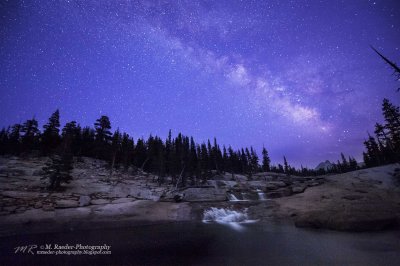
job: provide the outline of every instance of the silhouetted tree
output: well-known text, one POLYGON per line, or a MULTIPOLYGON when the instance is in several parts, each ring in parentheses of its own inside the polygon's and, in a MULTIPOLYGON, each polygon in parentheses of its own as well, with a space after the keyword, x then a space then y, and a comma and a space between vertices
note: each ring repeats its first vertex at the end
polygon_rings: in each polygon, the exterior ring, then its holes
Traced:
POLYGON ((38 124, 37 119, 33 118, 31 119, 26 121, 22 126, 21 132, 24 133, 22 137, 22 147, 24 151, 30 151, 38 148, 38 145, 40 132, 38 128, 38 124))
POLYGON ((268 152, 264 146, 263 145, 262 154, 263 158, 262 163, 262 167, 263 171, 268 172, 270 171, 270 163, 271 163, 268 152))
POLYGON ((51 160, 46 165, 43 169, 45 173, 45 177, 49 179, 49 183, 48 190, 59 190, 62 183, 69 183, 72 179, 70 172, 73 168, 73 158, 71 153, 65 152, 61 155, 54 155, 50 158, 51 160))
POLYGON ((58 108, 51 116, 49 119, 48 123, 43 126, 44 130, 42 136, 42 149, 45 155, 49 153, 54 152, 60 143, 60 139, 59 132, 60 122, 59 120, 60 116, 58 108))
MULTIPOLYGON (((400 80, 400 68, 393 62, 388 59, 375 49, 375 48, 371 46, 371 48, 386 62, 394 71, 395 76, 396 74, 397 80, 400 80)), ((400 88, 398 88, 397 90, 399 93, 400 89, 400 88)))

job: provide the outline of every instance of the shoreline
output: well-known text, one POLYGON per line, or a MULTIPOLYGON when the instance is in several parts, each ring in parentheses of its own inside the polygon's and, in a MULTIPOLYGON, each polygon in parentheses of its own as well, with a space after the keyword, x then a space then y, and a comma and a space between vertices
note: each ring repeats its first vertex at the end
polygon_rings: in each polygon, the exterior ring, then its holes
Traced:
POLYGON ((47 183, 40 178, 40 170, 47 158, 37 158, 25 159, 15 158, 0 158, 2 165, 0 175, 0 208, 0 237, 30 233, 51 231, 58 232, 78 229, 103 228, 117 226, 135 226, 186 221, 201 221, 204 210, 213 207, 231 209, 240 212, 247 211, 249 218, 263 222, 284 222, 299 227, 320 228, 341 231, 374 231, 397 227, 400 223, 400 189, 398 185, 400 169, 400 163, 323 177, 303 177, 289 176, 273 173, 259 173, 251 179, 241 175, 235 175, 235 181, 230 174, 216 176, 208 181, 207 186, 196 186, 184 188, 178 191, 173 186, 166 184, 160 186, 153 182, 154 177, 146 173, 132 174, 117 172, 112 179, 105 178, 107 171, 102 161, 85 158, 84 162, 76 163, 73 174, 75 179, 66 186, 65 192, 51 192, 43 190, 47 183), (184 194, 185 198, 179 203, 172 201, 176 193, 184 194), (228 201, 233 196, 241 201, 228 201), (267 200, 259 197, 260 191, 267 200))

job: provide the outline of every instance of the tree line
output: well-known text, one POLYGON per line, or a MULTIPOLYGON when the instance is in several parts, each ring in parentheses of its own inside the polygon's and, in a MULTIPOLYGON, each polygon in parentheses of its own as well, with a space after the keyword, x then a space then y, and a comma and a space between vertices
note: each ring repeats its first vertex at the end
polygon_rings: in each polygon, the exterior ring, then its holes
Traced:
POLYGON ((364 142, 366 150, 363 154, 364 161, 367 167, 372 167, 391 163, 400 162, 400 114, 399 107, 392 104, 388 99, 384 99, 382 105, 382 111, 384 119, 384 124, 376 123, 374 132, 375 136, 371 136, 368 132, 368 138, 364 142))
MULTIPOLYGON (((157 175, 161 184, 166 176, 171 176, 175 184, 186 185, 192 183, 204 182, 214 174, 229 172, 251 176, 258 172, 273 172, 304 176, 326 174, 324 170, 317 171, 303 167, 297 169, 288 163, 286 157, 283 158, 283 164, 272 165, 267 149, 263 147, 260 159, 253 147, 235 150, 230 146, 220 145, 215 138, 198 144, 192 137, 185 136, 180 133, 174 138, 170 130, 168 136, 165 140, 157 136, 150 135, 147 139, 139 138, 135 141, 130 135, 117 129, 112 133, 110 119, 105 115, 96 120, 93 127, 82 127, 75 121, 68 122, 61 129, 60 124, 60 113, 57 109, 50 117, 41 132, 36 118, 30 119, 23 123, 4 128, 0 132, 0 154, 9 154, 20 155, 35 151, 44 156, 58 155, 49 171, 52 176, 60 169, 67 169, 71 167, 60 164, 61 158, 71 161, 70 157, 75 156, 79 157, 83 156, 106 160, 109 164, 111 174, 114 169, 127 170, 131 168, 141 171, 149 172, 157 175), (60 165, 57 169, 54 165, 60 165)), ((335 168, 337 172, 351 168, 335 168)))

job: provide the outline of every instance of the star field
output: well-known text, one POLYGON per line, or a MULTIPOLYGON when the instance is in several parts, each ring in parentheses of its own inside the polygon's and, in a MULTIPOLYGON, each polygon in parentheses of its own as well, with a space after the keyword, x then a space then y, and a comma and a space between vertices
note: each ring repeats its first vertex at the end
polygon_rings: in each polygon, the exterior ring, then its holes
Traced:
POLYGON ((0 127, 22 122, 34 115, 42 125, 56 108, 60 109, 62 123, 76 119, 82 125, 92 125, 100 115, 109 115, 114 130, 118 127, 136 138, 156 134, 164 138, 170 130, 193 136, 200 142, 215 136, 221 144, 231 145, 235 148, 253 145, 259 152, 263 144, 268 149, 273 163, 281 163, 284 154, 293 166, 306 165, 312 167, 326 159, 337 161, 341 152, 360 160, 367 131, 373 132, 374 123, 382 120, 380 107, 384 96, 399 106, 400 98, 395 91, 398 86, 388 67, 371 49, 371 44, 394 62, 400 58, 400 5, 398 1, 143 1, 3 1, 0 6, 0 127))

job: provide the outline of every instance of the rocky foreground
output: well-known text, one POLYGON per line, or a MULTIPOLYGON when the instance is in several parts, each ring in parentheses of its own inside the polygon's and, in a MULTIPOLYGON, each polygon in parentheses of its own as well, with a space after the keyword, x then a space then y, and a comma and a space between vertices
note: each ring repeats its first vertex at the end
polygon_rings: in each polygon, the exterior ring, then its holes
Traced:
POLYGON ((238 210, 247 209, 251 218, 263 221, 293 222, 296 226, 303 227, 325 228, 337 230, 360 231, 379 230, 397 226, 400 220, 400 189, 398 185, 400 170, 400 165, 396 164, 337 175, 314 177, 301 177, 272 173, 260 173, 251 177, 230 174, 216 175, 205 184, 178 189, 171 185, 168 178, 164 185, 158 185, 157 177, 150 174, 116 171, 111 177, 105 162, 89 158, 74 162, 73 180, 70 184, 66 184, 64 192, 51 192, 46 190, 47 180, 43 179, 42 168, 48 159, 44 157, 36 158, 0 157, 0 236, 27 233, 136 225, 168 222, 201 220, 203 211, 210 207, 228 208, 238 210), (182 201, 177 204, 176 199, 182 201))

